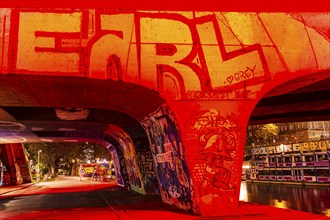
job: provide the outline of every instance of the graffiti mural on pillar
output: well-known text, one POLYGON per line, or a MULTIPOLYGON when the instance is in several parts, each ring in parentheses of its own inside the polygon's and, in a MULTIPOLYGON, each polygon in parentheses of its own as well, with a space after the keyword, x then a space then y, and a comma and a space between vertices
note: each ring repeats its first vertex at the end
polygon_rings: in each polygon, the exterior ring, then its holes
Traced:
MULTIPOLYGON (((116 176, 117 183, 122 186, 126 185, 125 184, 123 176, 127 176, 125 177, 128 178, 126 168, 126 166, 121 166, 120 163, 120 159, 117 152, 118 151, 121 149, 116 149, 111 143, 107 148, 111 153, 114 163, 115 172, 116 176), (124 175, 125 174, 127 175, 124 175)), ((121 154, 122 156, 123 154, 123 152, 121 150, 121 154)), ((124 160, 123 156, 121 158, 123 160, 124 160)), ((124 165, 126 165, 125 162, 124 165)))
POLYGON ((12 161, 11 153, 9 151, 8 145, 2 144, 0 144, 0 163, 1 161, 3 166, 2 168, 3 170, 2 185, 9 185, 15 183, 16 181, 15 175, 13 175, 12 169, 10 169, 12 161))
POLYGON ((12 144, 0 144, 0 161, 4 161, 3 162, 6 167, 5 178, 5 184, 16 184, 29 183, 31 182, 31 178, 28 164, 28 160, 26 160, 26 157, 24 148, 22 144, 20 143, 14 143, 12 144))
MULTIPOLYGON (((137 158, 135 148, 133 142, 127 133, 120 128, 116 126, 112 125, 109 125, 107 129, 109 135, 110 135, 116 139, 120 145, 121 149, 122 148, 125 160, 123 162, 121 159, 120 163, 126 163, 126 167, 127 173, 129 180, 130 188, 140 193, 143 193, 144 189, 142 185, 141 176, 138 165, 137 160, 137 158)), ((127 182, 126 181, 125 185, 129 183, 127 182)))
POLYGON ((131 186, 135 187, 139 189, 143 188, 142 187, 141 181, 139 177, 139 174, 136 168, 135 162, 136 160, 135 156, 133 156, 129 158, 126 158, 127 171, 129 176, 131 186))
POLYGON ((207 112, 200 115, 193 127, 193 132, 196 137, 198 137, 198 141, 200 146, 200 154, 202 158, 199 163, 196 163, 194 169, 194 180, 199 183, 199 194, 202 198, 202 202, 206 204, 214 204, 213 198, 219 199, 224 202, 220 202, 219 205, 225 208, 230 206, 230 204, 225 204, 224 201, 232 201, 227 197, 233 197, 240 191, 236 187, 238 179, 237 178, 237 169, 234 164, 240 164, 233 160, 235 159, 238 149, 238 139, 239 130, 235 118, 228 116, 226 118, 220 115, 219 111, 215 109, 211 109, 207 112))
POLYGON ((142 122, 142 123, 145 128, 150 139, 151 150, 155 163, 156 174, 160 185, 160 192, 164 202, 175 205, 186 210, 196 211, 193 202, 193 187, 185 159, 184 149, 179 134, 179 130, 176 124, 175 119, 173 114, 165 104, 159 110, 155 112, 142 122))
POLYGON ((138 152, 138 164, 141 172, 143 185, 145 190, 146 194, 151 195, 157 195, 160 193, 159 188, 158 181, 156 175, 154 171, 154 162, 151 151, 147 151, 145 152, 138 152))
POLYGON ((125 160, 126 164, 127 172, 130 182, 130 186, 137 191, 142 192, 143 192, 143 190, 141 180, 138 169, 137 168, 136 156, 134 155, 128 155, 130 156, 125 155, 125 160))

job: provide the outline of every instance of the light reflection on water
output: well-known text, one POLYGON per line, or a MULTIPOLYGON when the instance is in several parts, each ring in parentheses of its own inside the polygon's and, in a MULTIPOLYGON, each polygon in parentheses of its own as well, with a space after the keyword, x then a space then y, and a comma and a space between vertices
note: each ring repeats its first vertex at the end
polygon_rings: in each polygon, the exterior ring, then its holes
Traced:
POLYGON ((282 208, 293 209, 308 212, 324 215, 330 217, 330 189, 326 187, 304 187, 296 185, 286 185, 261 183, 247 183, 242 181, 241 185, 240 196, 241 201, 258 203, 277 207, 282 208))

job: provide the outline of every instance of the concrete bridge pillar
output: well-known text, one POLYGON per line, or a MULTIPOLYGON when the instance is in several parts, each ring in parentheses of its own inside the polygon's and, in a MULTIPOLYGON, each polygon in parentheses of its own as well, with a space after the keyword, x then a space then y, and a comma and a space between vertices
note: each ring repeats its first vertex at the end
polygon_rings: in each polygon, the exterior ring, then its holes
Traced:
POLYGON ((192 101, 169 101, 141 122, 149 138, 150 147, 153 157, 161 195, 164 202, 203 216, 229 216, 238 214, 238 207, 246 133, 246 129, 250 115, 253 109, 254 102, 250 100, 223 101, 219 100, 208 101, 204 100, 196 100, 192 101))
POLYGON ((29 171, 28 161, 26 160, 23 145, 22 143, 16 143, 14 144, 1 144, 0 149, 1 147, 1 151, 4 151, 3 156, 4 157, 6 157, 4 161, 6 161, 5 166, 7 166, 8 171, 10 174, 11 179, 10 183, 13 184, 20 184, 27 183, 31 182, 31 179, 29 171))
POLYGON ((195 201, 198 205, 201 216, 226 216, 238 214, 238 207, 244 150, 246 135, 246 129, 250 114, 253 108, 252 103, 245 101, 194 101, 190 102, 176 102, 171 105, 172 109, 176 114, 180 127, 180 131, 182 138, 182 142, 185 148, 187 165, 192 179, 194 191, 195 201))

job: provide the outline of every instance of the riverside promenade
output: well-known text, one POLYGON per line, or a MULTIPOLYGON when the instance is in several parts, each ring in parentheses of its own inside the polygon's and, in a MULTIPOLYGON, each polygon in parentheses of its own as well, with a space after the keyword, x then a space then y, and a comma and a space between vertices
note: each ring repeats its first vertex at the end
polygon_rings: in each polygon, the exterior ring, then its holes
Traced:
POLYGON ((242 219, 265 220, 328 220, 330 218, 325 216, 293 210, 279 208, 252 203, 240 202, 239 212, 236 216, 216 217, 200 217, 163 203, 159 196, 144 196, 132 191, 128 191, 124 188, 117 186, 115 182, 97 182, 86 179, 81 180, 77 177, 58 176, 55 181, 0 187, 0 220, 34 219, 57 220, 75 219, 79 220, 100 219, 120 219, 151 220, 212 220, 225 219, 238 220, 242 219))

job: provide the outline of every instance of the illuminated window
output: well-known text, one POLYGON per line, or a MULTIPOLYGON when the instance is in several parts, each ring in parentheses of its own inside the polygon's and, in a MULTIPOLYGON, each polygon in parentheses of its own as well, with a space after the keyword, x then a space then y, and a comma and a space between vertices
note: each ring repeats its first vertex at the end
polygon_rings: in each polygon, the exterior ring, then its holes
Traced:
POLYGON ((329 174, 329 170, 327 169, 317 169, 316 171, 316 175, 322 177, 329 177, 330 175, 329 174))
POLYGON ((304 176, 315 176, 315 170, 313 169, 304 169, 303 172, 304 172, 304 176))

